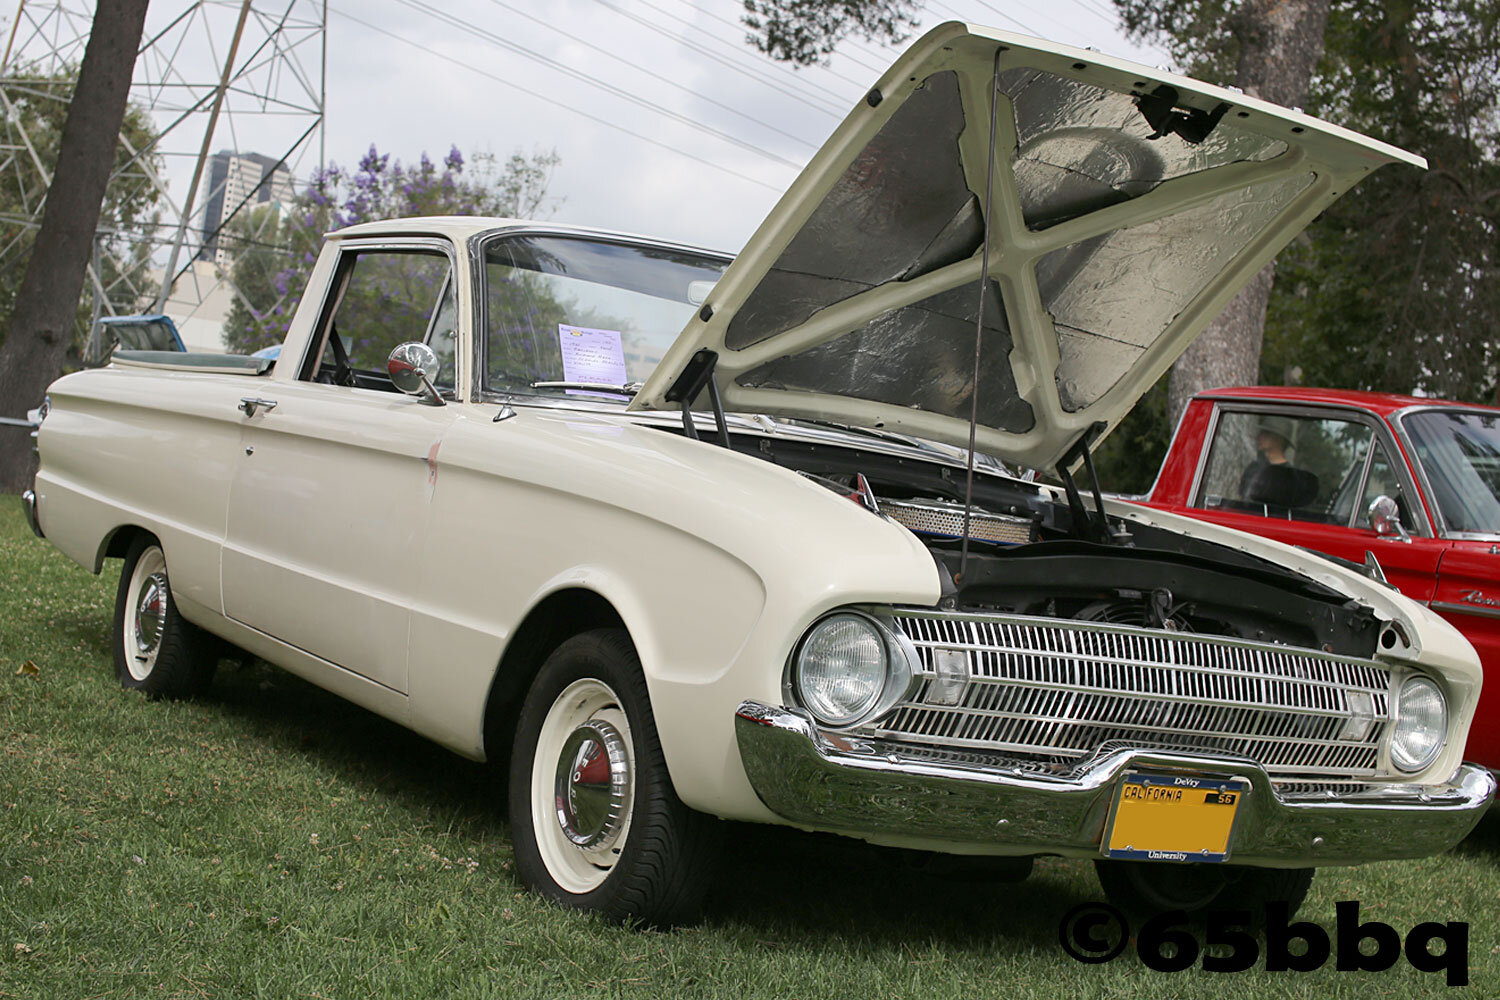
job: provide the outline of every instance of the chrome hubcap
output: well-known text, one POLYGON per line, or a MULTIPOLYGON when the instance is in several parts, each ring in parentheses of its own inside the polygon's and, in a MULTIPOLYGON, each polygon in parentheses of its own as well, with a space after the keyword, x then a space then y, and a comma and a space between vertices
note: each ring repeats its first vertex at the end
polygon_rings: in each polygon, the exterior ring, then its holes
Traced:
POLYGON ((564 742, 558 758, 554 787, 557 822, 568 841, 587 855, 607 855, 619 839, 630 799, 631 781, 627 744, 619 731, 607 721, 595 717, 574 730, 564 742))
POLYGON ((598 678, 584 677, 568 685, 556 697, 540 727, 531 766, 529 795, 532 827, 538 851, 550 877, 566 893, 583 894, 598 889, 610 875, 631 835, 634 763, 631 723, 614 690, 598 678))
POLYGON ((130 678, 137 682, 145 682, 154 669, 166 630, 170 596, 165 558, 159 546, 149 546, 141 552, 135 564, 125 594, 125 606, 122 610, 122 647, 120 651, 130 678))
POLYGON ((157 648, 160 643, 165 623, 167 600, 167 581, 164 574, 157 572, 147 577, 141 589, 136 612, 135 644, 140 658, 149 657, 157 648))

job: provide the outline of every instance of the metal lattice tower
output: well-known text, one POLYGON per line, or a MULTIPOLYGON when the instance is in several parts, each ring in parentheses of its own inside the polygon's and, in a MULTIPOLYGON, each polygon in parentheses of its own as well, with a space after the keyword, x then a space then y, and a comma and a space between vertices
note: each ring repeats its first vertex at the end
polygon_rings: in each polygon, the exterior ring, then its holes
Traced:
MULTIPOLYGON (((149 10, 132 81, 130 114, 149 124, 149 130, 123 128, 105 211, 101 216, 86 293, 92 300, 94 316, 153 310, 167 311, 179 324, 213 326, 232 295, 258 313, 273 304, 249 302, 229 280, 217 236, 233 223, 239 243, 256 241, 268 215, 248 211, 274 187, 278 196, 288 198, 293 181, 321 165, 325 100, 326 0, 156 0, 149 10), (145 212, 114 209, 110 206, 149 206, 145 212), (248 176, 238 166, 259 164, 248 176)), ((17 266, 39 225, 64 106, 88 41, 94 5, 90 0, 19 0, 13 15, 0 23, 4 46, 0 61, 0 272, 17 266)))

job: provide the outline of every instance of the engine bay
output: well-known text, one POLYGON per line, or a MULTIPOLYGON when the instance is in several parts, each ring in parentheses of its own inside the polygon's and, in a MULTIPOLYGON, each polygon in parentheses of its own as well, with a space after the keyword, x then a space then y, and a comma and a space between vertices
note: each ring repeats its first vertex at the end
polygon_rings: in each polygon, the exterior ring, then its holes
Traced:
POLYGON ((1062 618, 1228 637, 1368 658, 1375 653, 1382 623, 1367 606, 1278 564, 1226 546, 1152 526, 1101 515, 1060 498, 1053 489, 1007 475, 975 470, 972 506, 965 510, 966 470, 944 462, 904 457, 877 450, 761 438, 758 442, 736 441, 735 445, 795 471, 858 504, 911 530, 930 550, 945 583, 941 606, 946 610, 1062 618))

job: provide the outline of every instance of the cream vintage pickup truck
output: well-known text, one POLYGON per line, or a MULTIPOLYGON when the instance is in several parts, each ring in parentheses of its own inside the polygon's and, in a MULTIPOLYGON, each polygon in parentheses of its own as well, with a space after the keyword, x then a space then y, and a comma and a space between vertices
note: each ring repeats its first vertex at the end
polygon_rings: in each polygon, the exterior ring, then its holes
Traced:
POLYGON ((120 352, 109 367, 66 376, 51 388, 30 512, 35 530, 90 570, 122 558, 114 641, 118 680, 155 696, 189 695, 210 679, 211 640, 229 642, 473 758, 507 760, 517 871, 531 887, 564 904, 657 923, 689 918, 712 877, 718 818, 784 824, 949 855, 1093 858, 1109 898, 1132 910, 1302 899, 1315 867, 1439 853, 1467 834, 1495 792, 1490 772, 1460 762, 1482 677, 1472 647, 1443 620, 1388 587, 1290 546, 1102 497, 1074 480, 1090 450, 1247 279, 1321 210, 1375 168, 1418 169, 1420 158, 1293 111, 1097 54, 951 23, 923 37, 871 88, 736 258, 632 237, 498 219, 406 219, 330 234, 278 359, 120 352), (1021 469, 1049 469, 1065 486, 1043 487, 1021 469))

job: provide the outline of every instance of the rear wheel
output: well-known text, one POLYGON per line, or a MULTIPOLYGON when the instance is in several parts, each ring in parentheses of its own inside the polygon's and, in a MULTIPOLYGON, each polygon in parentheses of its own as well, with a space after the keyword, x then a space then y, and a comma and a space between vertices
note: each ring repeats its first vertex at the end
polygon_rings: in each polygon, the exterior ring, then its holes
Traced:
POLYGON ((676 796, 664 762, 639 661, 627 634, 620 630, 597 630, 568 639, 547 659, 523 702, 510 767, 510 812, 517 867, 522 880, 545 897, 571 907, 595 911, 613 919, 669 926, 695 916, 711 879, 719 835, 717 821, 686 808, 676 796))
POLYGON ((140 690, 154 698, 186 697, 204 690, 212 676, 215 662, 208 654, 211 645, 205 633, 181 617, 172 598, 164 553, 157 540, 144 535, 137 538, 127 552, 121 572, 114 619, 114 655, 116 675, 123 688, 140 690))
POLYGON ((1275 869, 1201 863, 1183 864, 1106 860, 1095 860, 1096 872, 1107 899, 1133 919, 1146 919, 1160 912, 1183 910, 1191 917, 1209 910, 1248 910, 1252 927, 1264 923, 1266 903, 1287 902, 1289 916, 1297 911, 1309 891, 1315 869, 1275 869))

